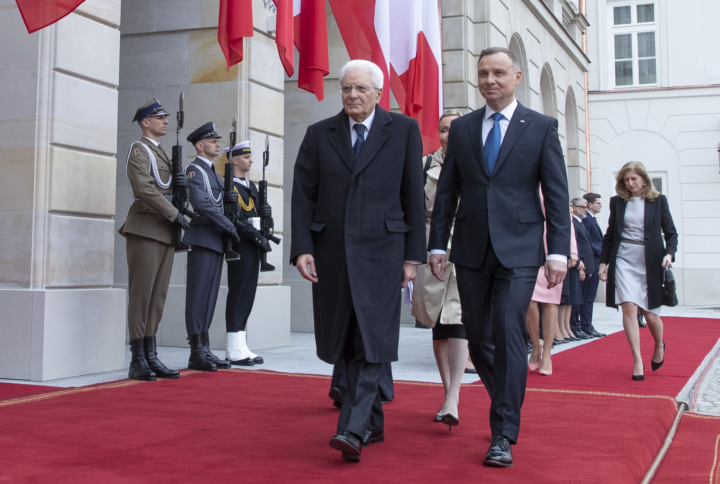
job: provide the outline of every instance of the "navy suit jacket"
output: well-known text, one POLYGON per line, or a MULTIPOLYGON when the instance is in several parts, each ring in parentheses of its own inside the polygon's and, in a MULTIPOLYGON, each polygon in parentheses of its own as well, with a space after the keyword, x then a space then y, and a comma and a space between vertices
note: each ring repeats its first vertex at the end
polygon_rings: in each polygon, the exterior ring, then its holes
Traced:
POLYGON ((541 185, 547 220, 547 245, 549 254, 570 255, 570 221, 568 215, 569 198, 566 171, 559 137, 557 119, 533 111, 518 103, 505 135, 492 175, 489 173, 483 147, 482 130, 485 108, 463 116, 452 121, 447 150, 438 184, 431 222, 429 249, 446 250, 454 218, 455 222, 450 261, 461 266, 478 269, 483 263, 488 245, 490 241, 500 262, 505 268, 540 267, 544 262, 543 237, 545 220, 538 189, 541 185))
POLYGON ((592 245, 593 253, 595 258, 599 258, 601 253, 603 237, 603 233, 596 218, 592 215, 588 215, 581 221, 586 230, 590 238, 592 245))
POLYGON ((587 231, 582 222, 578 221, 573 215, 573 222, 575 229, 578 252, 579 259, 584 262, 586 274, 594 274, 598 268, 595 265, 595 258, 591 241, 587 231))

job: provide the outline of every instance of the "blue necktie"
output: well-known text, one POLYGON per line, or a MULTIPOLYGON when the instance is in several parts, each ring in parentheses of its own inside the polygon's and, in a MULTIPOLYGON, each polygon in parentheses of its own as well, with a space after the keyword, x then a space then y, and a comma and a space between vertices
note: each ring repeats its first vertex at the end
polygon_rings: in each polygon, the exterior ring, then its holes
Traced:
POLYGON ((494 168, 500 149, 502 141, 502 135, 499 123, 500 118, 504 115, 500 113, 495 113, 490 116, 493 118, 494 122, 493 126, 486 138, 484 148, 486 158, 489 172, 492 175, 494 168))
POLYGON ((355 144, 353 148, 355 153, 356 159, 358 158, 363 146, 365 141, 364 132, 366 128, 362 123, 358 123, 353 126, 357 133, 357 139, 355 144))

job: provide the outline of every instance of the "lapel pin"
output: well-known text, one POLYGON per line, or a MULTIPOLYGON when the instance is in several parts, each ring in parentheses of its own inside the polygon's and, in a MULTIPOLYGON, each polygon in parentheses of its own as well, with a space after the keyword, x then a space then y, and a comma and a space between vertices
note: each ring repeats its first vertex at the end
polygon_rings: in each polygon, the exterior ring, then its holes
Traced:
POLYGON ((524 123, 525 121, 524 120, 520 120, 520 123, 524 123))

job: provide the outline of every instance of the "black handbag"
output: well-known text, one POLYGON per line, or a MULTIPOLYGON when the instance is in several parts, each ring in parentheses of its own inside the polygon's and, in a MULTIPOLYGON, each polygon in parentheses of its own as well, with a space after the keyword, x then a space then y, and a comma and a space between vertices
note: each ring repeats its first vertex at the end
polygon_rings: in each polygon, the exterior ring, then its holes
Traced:
POLYGON ((676 292, 676 282, 674 276, 672 272, 669 268, 665 268, 663 272, 663 305, 671 307, 674 307, 678 305, 678 300, 676 292))

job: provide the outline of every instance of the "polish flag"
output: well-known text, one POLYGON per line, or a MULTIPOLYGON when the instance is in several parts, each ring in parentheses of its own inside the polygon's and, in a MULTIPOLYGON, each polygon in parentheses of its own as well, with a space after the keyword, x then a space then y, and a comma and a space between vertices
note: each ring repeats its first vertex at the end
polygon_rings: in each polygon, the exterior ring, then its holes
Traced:
MULTIPOLYGON (((380 66, 385 75, 385 94, 389 83, 403 113, 419 121, 425 155, 439 149, 437 124, 443 108, 442 91, 442 55, 440 24, 440 9, 438 0, 330 0, 331 6, 351 58, 370 60, 380 66)), ((389 107, 389 95, 384 95, 380 106, 389 107)))
POLYGON ((69 14, 77 8, 85 0, 15 0, 29 34, 43 28, 55 23, 69 14))
POLYGON ((325 0, 274 0, 277 10, 276 40, 281 61, 288 76, 292 76, 294 72, 294 58, 293 41, 299 53, 298 87, 314 94, 319 102, 324 99, 324 78, 329 72, 328 42, 327 33, 326 7, 325 0))
POLYGON ((253 35, 252 0, 220 0, 218 31, 218 41, 226 60, 228 71, 232 65, 234 65, 242 61, 243 57, 243 37, 249 37, 253 35))

